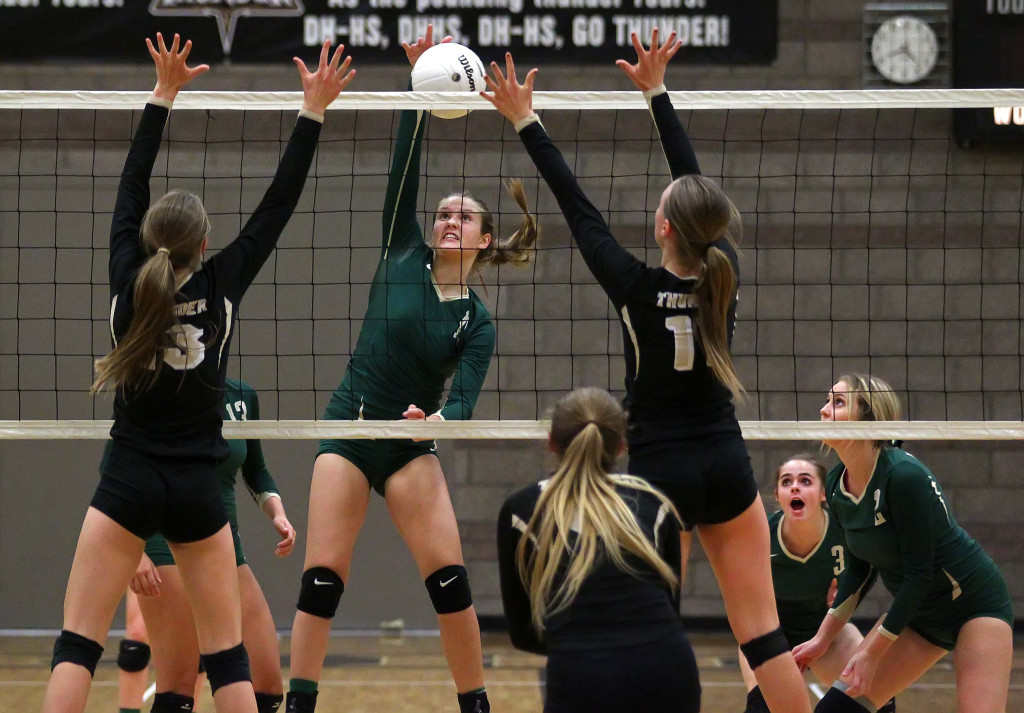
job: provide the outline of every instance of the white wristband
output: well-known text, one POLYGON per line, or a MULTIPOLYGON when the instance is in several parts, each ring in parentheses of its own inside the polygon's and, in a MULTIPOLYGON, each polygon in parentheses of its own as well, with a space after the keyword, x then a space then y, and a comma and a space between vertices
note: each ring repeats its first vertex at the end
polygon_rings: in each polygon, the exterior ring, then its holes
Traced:
POLYGON ((154 104, 162 107, 169 110, 172 108, 173 100, 170 100, 156 97, 155 95, 151 94, 149 98, 147 99, 147 103, 154 104))

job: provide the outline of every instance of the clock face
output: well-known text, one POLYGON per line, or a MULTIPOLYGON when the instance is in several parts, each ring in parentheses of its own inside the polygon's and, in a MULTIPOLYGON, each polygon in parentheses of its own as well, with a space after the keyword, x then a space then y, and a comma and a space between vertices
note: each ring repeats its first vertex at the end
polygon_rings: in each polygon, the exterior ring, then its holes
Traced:
POLYGON ((887 20, 878 27, 871 41, 871 58, 878 72, 889 81, 900 84, 912 84, 926 77, 935 66, 938 59, 939 49, 938 40, 935 32, 928 23, 908 15, 902 15, 887 20))

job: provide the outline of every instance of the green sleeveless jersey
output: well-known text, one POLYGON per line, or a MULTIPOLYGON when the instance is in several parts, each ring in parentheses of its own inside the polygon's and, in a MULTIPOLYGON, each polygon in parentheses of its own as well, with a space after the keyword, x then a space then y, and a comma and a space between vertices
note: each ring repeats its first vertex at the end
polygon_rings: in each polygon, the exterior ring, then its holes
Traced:
POLYGON ((799 557, 788 550, 783 542, 781 529, 785 514, 781 510, 774 513, 768 518, 771 535, 771 567, 775 595, 781 626, 790 644, 794 646, 808 640, 814 636, 828 610, 827 596, 832 580, 839 577, 846 566, 846 544, 842 529, 831 514, 825 509, 826 526, 821 539, 814 549, 804 557, 799 557))
POLYGON ((843 478, 845 466, 841 463, 829 472, 826 483, 826 495, 830 508, 843 528, 848 545, 846 570, 841 578, 832 611, 847 619, 859 601, 873 570, 877 570, 885 587, 894 598, 882 624, 885 633, 897 637, 914 618, 940 619, 966 591, 982 578, 987 578, 993 568, 992 562, 977 543, 957 524, 932 473, 916 458, 898 449, 887 447, 881 450, 870 480, 860 497, 855 497, 846 490, 843 478))
POLYGON ((382 245, 379 263, 370 290, 367 311, 345 375, 328 408, 327 417, 338 419, 400 419, 409 404, 415 404, 428 414, 439 412, 446 419, 470 419, 486 374, 495 344, 495 331, 485 304, 467 287, 459 297, 443 298, 431 274, 433 252, 424 242, 416 209, 418 191, 420 154, 424 128, 424 111, 402 111, 382 216, 382 245), (449 377, 453 379, 444 405, 441 401, 449 377))

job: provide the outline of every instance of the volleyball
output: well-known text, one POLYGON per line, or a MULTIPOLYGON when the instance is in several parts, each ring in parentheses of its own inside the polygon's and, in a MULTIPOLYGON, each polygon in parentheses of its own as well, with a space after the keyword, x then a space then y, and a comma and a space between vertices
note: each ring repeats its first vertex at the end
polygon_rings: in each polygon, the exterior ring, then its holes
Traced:
MULTIPOLYGON (((477 54, 464 45, 453 43, 442 43, 429 48, 420 56, 412 70, 411 80, 414 91, 449 92, 470 92, 475 93, 485 89, 485 69, 477 54)), ((468 113, 469 109, 434 109, 430 112, 435 116, 448 119, 461 117, 468 113)))

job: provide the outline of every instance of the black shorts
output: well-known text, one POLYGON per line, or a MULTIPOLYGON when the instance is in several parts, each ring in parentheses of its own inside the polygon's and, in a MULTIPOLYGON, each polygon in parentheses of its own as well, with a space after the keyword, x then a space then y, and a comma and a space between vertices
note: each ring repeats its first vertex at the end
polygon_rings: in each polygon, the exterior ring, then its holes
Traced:
POLYGON ((568 653, 552 652, 548 657, 544 713, 621 713, 625 711, 646 711, 662 713, 697 713, 700 709, 701 690, 697 668, 692 648, 684 635, 678 634, 649 645, 605 650, 568 653))
POLYGON ((733 519, 746 510, 758 496, 758 490, 743 437, 737 433, 725 432, 696 437, 656 440, 646 440, 640 444, 630 444, 628 472, 646 480, 667 495, 679 512, 688 531, 699 524, 719 524, 733 519))
POLYGON ((140 538, 146 539, 159 531, 170 542, 193 542, 212 536, 228 523, 217 475, 217 463, 211 460, 157 458, 113 443, 101 467, 101 479, 92 500, 91 505, 140 538))

